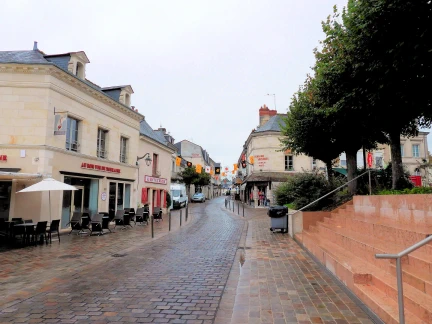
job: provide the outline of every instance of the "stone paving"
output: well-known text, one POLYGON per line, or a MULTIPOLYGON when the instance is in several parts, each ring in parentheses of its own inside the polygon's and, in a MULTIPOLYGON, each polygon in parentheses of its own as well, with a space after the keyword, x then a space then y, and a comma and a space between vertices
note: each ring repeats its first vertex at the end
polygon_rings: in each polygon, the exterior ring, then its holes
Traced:
POLYGON ((173 231, 168 234, 168 220, 155 224, 155 239, 151 238, 149 226, 142 226, 99 237, 62 236, 61 243, 55 241, 51 245, 26 248, 0 253, 0 323, 198 323, 203 324, 224 323, 372 323, 368 318, 314 262, 287 234, 270 233, 266 209, 245 208, 245 217, 224 208, 223 196, 201 204, 191 204, 188 223, 179 228, 179 215, 173 215, 173 231))
MULTIPOLYGON (((273 233, 269 230, 270 222, 265 209, 257 209, 245 208, 245 218, 248 222, 248 228, 241 241, 237 256, 238 263, 231 273, 217 315, 215 323, 219 324, 264 323, 373 323, 369 317, 340 289, 333 279, 323 272, 301 247, 286 234, 278 232, 273 233)), ((235 206, 235 216, 238 210, 235 206)))

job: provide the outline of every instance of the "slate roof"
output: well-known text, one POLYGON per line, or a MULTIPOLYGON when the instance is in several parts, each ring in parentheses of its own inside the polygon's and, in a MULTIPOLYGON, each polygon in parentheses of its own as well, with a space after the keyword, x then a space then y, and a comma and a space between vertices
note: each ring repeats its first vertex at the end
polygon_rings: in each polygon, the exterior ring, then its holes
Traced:
POLYGON ((0 63, 18 63, 31 64, 35 63, 40 64, 50 64, 44 57, 44 56, 40 51, 36 51, 33 50, 29 51, 0 51, 0 63))
POLYGON ((265 124, 255 130, 255 134, 256 132, 260 132, 273 131, 280 132, 281 130, 280 124, 284 125, 282 118, 284 118, 288 115, 284 114, 275 114, 277 115, 271 117, 265 124))
POLYGON ((140 134, 144 136, 146 136, 158 142, 163 145, 167 146, 167 142, 165 138, 161 133, 157 132, 154 131, 148 123, 144 120, 143 119, 140 123, 140 134))
POLYGON ((177 149, 178 154, 181 156, 181 142, 177 142, 179 143, 175 143, 174 145, 177 149))

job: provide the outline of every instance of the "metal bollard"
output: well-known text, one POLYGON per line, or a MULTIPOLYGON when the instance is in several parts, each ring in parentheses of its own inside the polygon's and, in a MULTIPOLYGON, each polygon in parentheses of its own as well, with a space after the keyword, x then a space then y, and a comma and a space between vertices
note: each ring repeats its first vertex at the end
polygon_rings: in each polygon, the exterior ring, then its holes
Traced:
POLYGON ((239 202, 238 204, 238 216, 239 214, 239 202))
POLYGON ((182 225, 182 210, 180 210, 180 228, 182 225))
POLYGON ((243 215, 244 218, 244 203, 242 203, 243 215))
POLYGON ((235 211, 235 202, 233 200, 233 214, 235 211))
POLYGON ((169 217, 169 231, 171 231, 171 211, 170 210, 168 215, 169 217))
POLYGON ((154 238, 154 218, 155 217, 151 216, 151 230, 152 238, 154 238))
POLYGON ((187 223, 188 217, 188 203, 186 206, 186 219, 185 219, 187 223))

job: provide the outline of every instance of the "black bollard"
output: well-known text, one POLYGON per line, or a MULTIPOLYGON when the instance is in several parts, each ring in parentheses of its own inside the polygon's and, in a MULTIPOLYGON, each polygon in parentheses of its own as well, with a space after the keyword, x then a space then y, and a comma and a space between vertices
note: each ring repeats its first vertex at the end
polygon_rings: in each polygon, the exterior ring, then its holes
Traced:
POLYGON ((182 210, 180 210, 180 228, 182 225, 182 210))
POLYGON ((186 206, 186 219, 185 219, 187 223, 188 217, 188 203, 186 206))
POLYGON ((154 219, 152 215, 151 217, 151 230, 152 238, 154 238, 154 219))
POLYGON ((233 213, 235 213, 235 204, 233 200, 233 213))
POLYGON ((238 204, 238 216, 239 214, 239 202, 238 204))
POLYGON ((244 203, 243 202, 242 207, 243 211, 242 209, 243 214, 243 218, 244 216, 244 203))
POLYGON ((170 210, 168 215, 169 217, 169 231, 171 231, 171 211, 170 210))

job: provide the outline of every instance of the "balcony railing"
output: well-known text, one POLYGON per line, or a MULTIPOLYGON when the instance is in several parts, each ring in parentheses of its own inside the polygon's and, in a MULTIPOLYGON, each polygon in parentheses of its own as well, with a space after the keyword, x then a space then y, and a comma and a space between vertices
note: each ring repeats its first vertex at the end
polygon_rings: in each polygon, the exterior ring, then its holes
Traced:
POLYGON ((74 141, 70 142, 66 142, 66 150, 77 152, 79 152, 79 149, 80 145, 77 141, 74 141))
POLYGON ((107 150, 106 150, 102 148, 98 148, 97 151, 97 157, 101 158, 106 159, 108 158, 108 154, 107 150))
POLYGON ((120 154, 120 158, 119 159, 121 163, 127 163, 127 158, 126 154, 120 154))

